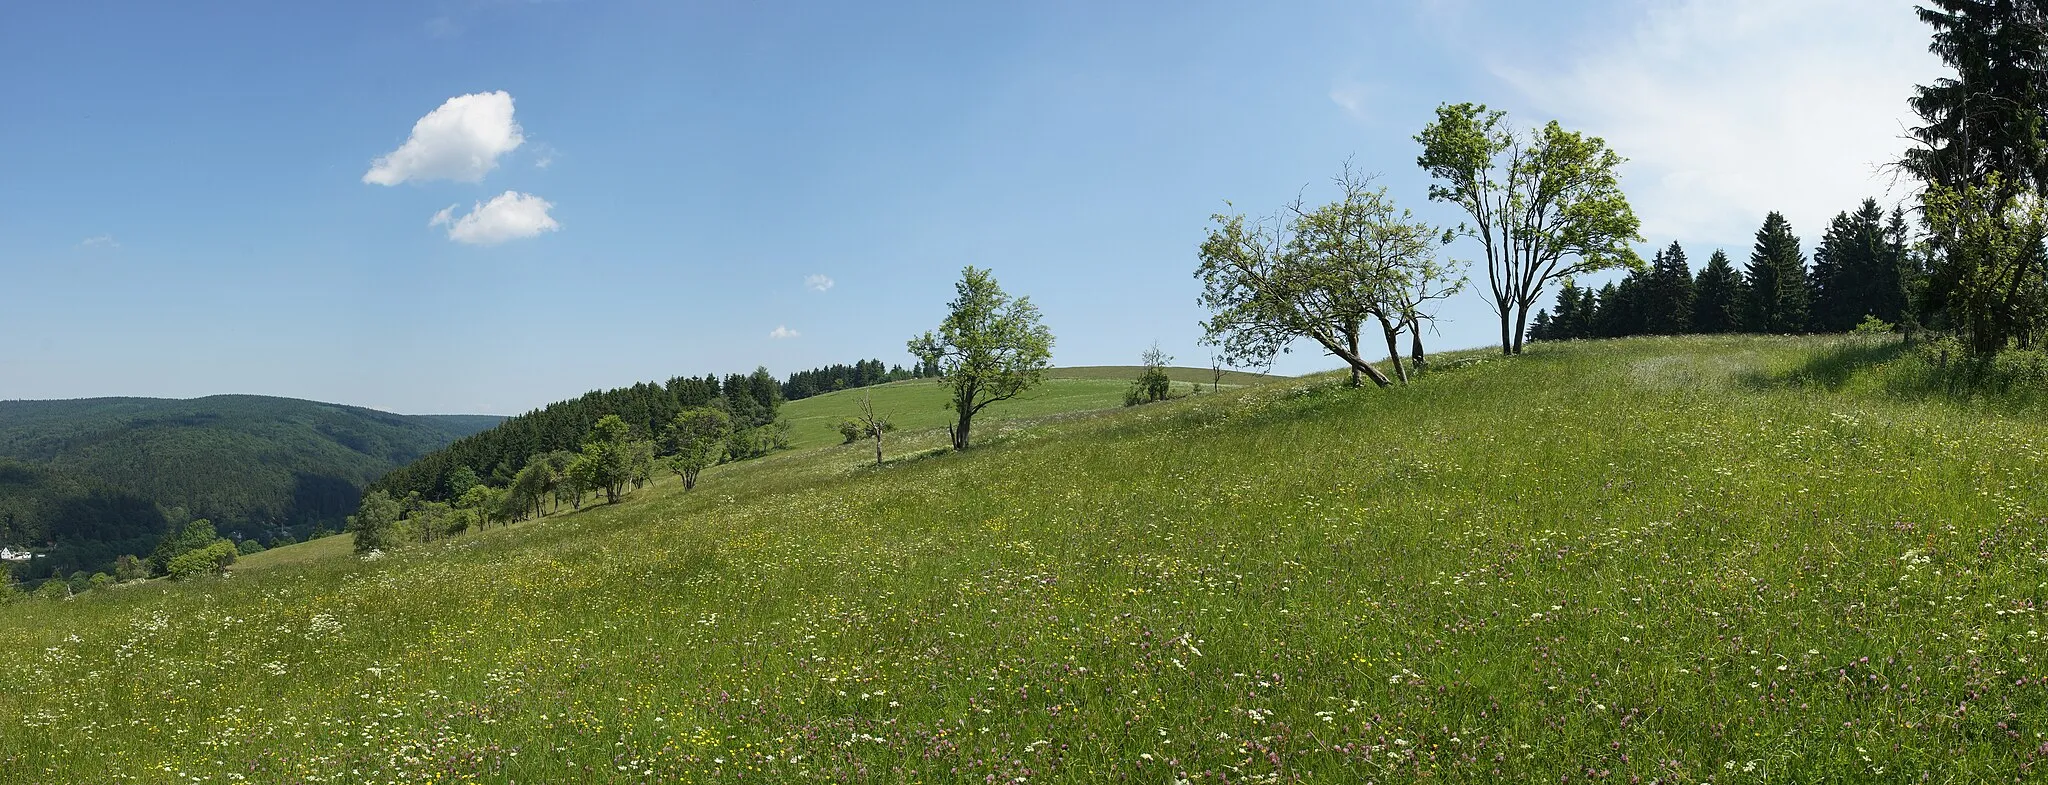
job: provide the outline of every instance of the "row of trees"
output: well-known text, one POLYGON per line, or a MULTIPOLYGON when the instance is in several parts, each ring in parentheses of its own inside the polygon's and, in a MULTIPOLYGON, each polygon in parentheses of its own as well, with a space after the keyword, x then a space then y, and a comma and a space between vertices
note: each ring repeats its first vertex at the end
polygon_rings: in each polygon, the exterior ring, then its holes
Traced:
POLYGON ((659 471, 668 470, 681 477, 686 491, 694 489, 702 470, 723 461, 750 458, 751 443, 739 439, 734 419, 722 406, 697 406, 678 412, 656 438, 643 438, 619 415, 605 415, 593 425, 577 451, 552 451, 534 455, 506 482, 496 486, 472 475, 458 482, 472 482, 449 501, 430 500, 415 492, 399 499, 382 490, 369 491, 347 525, 358 553, 387 550, 412 542, 429 542, 469 530, 549 515, 566 503, 579 510, 586 496, 598 495, 611 504, 652 482, 659 471))
POLYGON ((1630 271, 1622 280, 1593 291, 1567 279, 1558 293, 1554 308, 1539 311, 1529 331, 1532 341, 1661 334, 1750 332, 1761 333, 1844 332, 1872 318, 1887 324, 1914 324, 1913 293, 1923 286, 1924 275, 1911 246, 1903 210, 1884 212, 1873 199, 1834 218, 1808 269, 1798 238, 1781 214, 1770 213, 1759 231, 1746 267, 1736 270, 1726 254, 1717 250, 1695 277, 1683 247, 1677 241, 1657 253, 1651 265, 1630 271))
POLYGON ((726 413, 733 430, 726 446, 729 454, 739 459, 761 455, 786 445, 786 426, 779 421, 779 408, 783 402, 782 385, 763 367, 750 374, 674 378, 663 384, 646 383, 605 391, 596 391, 509 419, 492 429, 459 440, 377 480, 369 488, 401 501, 414 493, 429 501, 451 502, 480 481, 504 488, 538 455, 581 450, 593 427, 605 417, 618 417, 635 439, 653 440, 665 432, 680 412, 709 406, 726 413))
POLYGON ((851 365, 837 364, 791 374, 781 386, 784 400, 793 401, 839 390, 852 389, 911 379, 937 377, 940 371, 926 363, 918 363, 907 369, 900 365, 887 366, 879 359, 858 361, 851 365))

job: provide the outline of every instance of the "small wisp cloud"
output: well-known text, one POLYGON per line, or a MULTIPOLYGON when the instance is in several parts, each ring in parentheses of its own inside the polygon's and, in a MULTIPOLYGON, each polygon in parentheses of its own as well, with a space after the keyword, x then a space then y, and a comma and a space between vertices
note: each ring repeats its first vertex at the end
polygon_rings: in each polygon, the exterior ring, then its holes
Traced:
POLYGON ((769 338, 778 340, 787 339, 791 339, 799 337, 800 333, 785 326, 779 326, 769 333, 769 338))
POLYGON ((487 202, 476 203, 468 214, 456 218, 453 213, 455 204, 436 212, 428 226, 447 226, 449 239, 473 245, 493 245, 510 240, 528 238, 560 229, 560 224, 548 213, 554 205, 538 196, 509 190, 487 202))
POLYGON ((522 130, 514 118, 514 100, 506 91, 455 96, 417 121, 406 141, 397 149, 375 160, 361 180, 366 183, 391 186, 410 181, 448 180, 476 183, 497 166, 500 157, 518 148, 524 141, 522 130))
POLYGON ((835 281, 831 278, 822 274, 815 274, 805 277, 805 285, 808 289, 819 292, 824 292, 829 290, 835 286, 835 281))

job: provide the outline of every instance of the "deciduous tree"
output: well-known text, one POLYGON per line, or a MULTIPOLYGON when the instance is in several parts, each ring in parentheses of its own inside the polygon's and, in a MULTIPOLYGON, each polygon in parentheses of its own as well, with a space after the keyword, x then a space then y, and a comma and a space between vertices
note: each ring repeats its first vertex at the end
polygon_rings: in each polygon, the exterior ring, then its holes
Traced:
POLYGON ((951 430, 954 450, 967 450, 973 417, 989 405, 1014 398, 1041 381, 1049 365, 1054 336, 1041 322, 1039 311, 1027 297, 1011 298, 998 284, 989 271, 968 266, 956 286, 956 298, 948 304, 949 313, 937 332, 928 332, 908 342, 910 352, 928 365, 937 366, 938 374, 952 390, 949 406, 958 418, 951 430))
POLYGON ((1555 121, 1525 136, 1510 126, 1505 113, 1466 103, 1439 106, 1436 119, 1415 138, 1424 147, 1417 163, 1435 178, 1429 197, 1460 206, 1474 222, 1460 230, 1480 244, 1486 261, 1489 299, 1499 316, 1503 354, 1520 353, 1530 314, 1551 282, 1606 269, 1638 267, 1642 264, 1628 244, 1638 238, 1639 221, 1619 187, 1616 169, 1625 161, 1600 138, 1566 131, 1555 121))

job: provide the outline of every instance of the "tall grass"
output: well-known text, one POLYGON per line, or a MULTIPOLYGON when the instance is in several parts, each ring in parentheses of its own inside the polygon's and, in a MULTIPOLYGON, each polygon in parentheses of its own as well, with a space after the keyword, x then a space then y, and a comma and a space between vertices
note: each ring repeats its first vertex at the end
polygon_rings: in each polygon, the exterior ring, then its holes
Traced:
POLYGON ((886 467, 866 469, 863 446, 830 447, 717 470, 692 494, 666 484, 623 502, 363 561, 344 555, 253 564, 225 581, 131 588, 0 608, 0 782, 837 782, 1978 781, 2033 779, 2048 747, 2048 681, 2039 604, 2048 585, 2043 421, 1835 386, 1755 384, 1813 363, 1819 340, 1690 337, 1534 347, 1526 357, 1469 363, 1404 390, 1349 390, 1328 379, 1295 380, 1094 416, 1008 424, 980 450, 929 457, 944 435, 912 434, 886 467))

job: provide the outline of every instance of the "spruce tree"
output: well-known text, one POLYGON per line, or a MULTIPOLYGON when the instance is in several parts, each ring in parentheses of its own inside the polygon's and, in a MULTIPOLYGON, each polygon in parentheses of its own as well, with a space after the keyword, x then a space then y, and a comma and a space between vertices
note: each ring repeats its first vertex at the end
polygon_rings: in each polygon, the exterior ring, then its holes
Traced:
POLYGON ((1588 326, 1591 316, 1583 311, 1586 291, 1577 286, 1574 281, 1567 280, 1559 291, 1554 313, 1549 322, 1546 332, 1548 340, 1568 340, 1590 337, 1588 326))
POLYGON ((1553 335, 1554 323, 1547 309, 1539 309, 1530 329, 1528 337, 1530 341, 1540 341, 1557 340, 1558 336, 1553 335))
POLYGON ((1799 240, 1782 213, 1770 212, 1756 236, 1756 242, 1745 275, 1746 282, 1743 313, 1745 329, 1752 332, 1773 333, 1795 333, 1804 331, 1807 327, 1810 296, 1804 261, 1799 240))
POLYGON ((1735 332, 1742 324, 1740 305, 1744 283, 1742 276, 1733 266, 1725 252, 1716 250, 1697 278, 1692 328, 1695 332, 1712 334, 1735 332))
POLYGON ((1695 284, 1687 258, 1680 244, 1674 241, 1669 247, 1657 254, 1644 285, 1643 315, 1645 332, 1652 334, 1675 335, 1691 331, 1693 310, 1695 302, 1695 284))
POLYGON ((1841 213, 1835 218, 1814 255, 1814 327, 1820 331, 1839 332, 1850 330, 1870 315, 1891 323, 1900 322, 1905 309, 1904 275, 1902 247, 1894 247, 1885 214, 1873 199, 1867 199, 1856 213, 1841 213))

